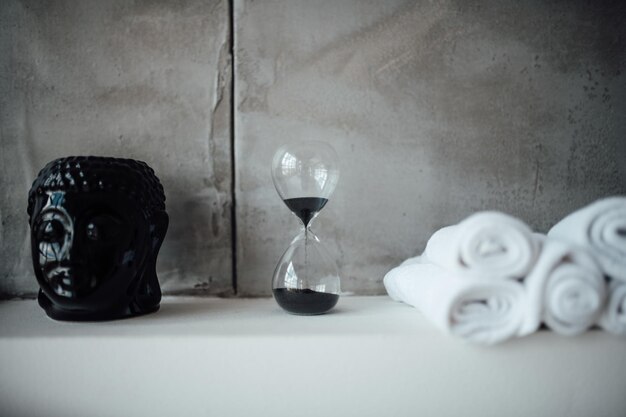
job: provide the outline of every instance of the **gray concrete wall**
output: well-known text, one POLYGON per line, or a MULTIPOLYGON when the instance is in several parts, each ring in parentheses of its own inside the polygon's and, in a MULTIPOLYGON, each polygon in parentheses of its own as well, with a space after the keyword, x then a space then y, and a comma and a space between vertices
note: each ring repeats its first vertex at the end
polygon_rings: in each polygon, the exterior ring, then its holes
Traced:
POLYGON ((335 145, 342 163, 342 175, 337 191, 312 228, 337 258, 345 290, 366 294, 383 294, 382 276, 390 267, 422 250, 430 234, 441 226, 454 223, 476 210, 497 209, 522 217, 538 230, 545 230, 567 212, 605 194, 626 193, 626 184, 617 177, 618 164, 626 164, 624 154, 616 154, 617 144, 626 140, 624 9, 590 2, 501 1, 345 1, 274 0, 261 2, 236 1, 236 135, 238 287, 242 294, 267 293, 275 264, 297 231, 297 223, 274 192, 269 171, 273 150, 282 143, 300 139, 324 139, 335 145))
POLYGON ((170 227, 158 263, 159 277, 165 291, 172 292, 187 291, 219 293, 232 292, 231 198, 230 79, 229 4, 225 1, 192 0, 179 2, 155 1, 11 1, 1 1, 0 50, 1 61, 0 98, 1 108, 0 141, 0 170, 2 178, 0 293, 33 293, 37 287, 31 268, 26 209, 27 192, 38 170, 48 161, 61 156, 81 154, 120 156, 144 160, 155 169, 166 190, 170 227))
POLYGON ((227 1, 61 1, 49 2, 9 0, 0 3, 0 218, 0 295, 33 293, 37 288, 31 271, 26 219, 26 193, 38 169, 50 159, 69 154, 99 154, 143 159, 154 167, 166 187, 171 224, 157 268, 165 291, 172 293, 229 294, 233 291, 231 206, 236 199, 236 285, 240 295, 268 295, 273 268, 299 227, 274 190, 269 169, 274 148, 287 141, 312 138, 331 142, 340 154, 342 175, 335 194, 313 227, 339 262, 344 290, 364 294, 382 294, 382 274, 402 259, 419 252, 434 229, 457 221, 477 209, 501 209, 521 217, 542 231, 570 210, 606 194, 626 193, 626 178, 618 176, 626 163, 625 11, 621 4, 576 2, 372 1, 234 0, 232 17, 227 1), (234 78, 231 82, 230 21, 234 21, 234 78), (236 180, 234 197, 231 192, 232 169, 236 180), (231 149, 231 122, 236 146, 231 149), (236 102, 231 112, 231 88, 236 102))

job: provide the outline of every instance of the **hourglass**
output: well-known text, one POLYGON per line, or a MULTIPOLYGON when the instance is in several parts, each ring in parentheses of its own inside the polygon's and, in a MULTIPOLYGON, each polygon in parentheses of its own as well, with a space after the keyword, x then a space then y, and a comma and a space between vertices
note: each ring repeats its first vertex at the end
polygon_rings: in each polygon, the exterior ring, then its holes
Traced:
POLYGON ((329 144, 319 141, 305 141, 286 145, 278 149, 274 156, 272 164, 272 177, 276 190, 287 206, 300 220, 302 228, 280 259, 273 276, 272 290, 277 303, 286 311, 294 314, 307 315, 323 314, 335 306, 339 298, 340 280, 335 263, 311 229, 312 222, 325 205, 336 186, 339 176, 337 156, 334 150, 329 144))

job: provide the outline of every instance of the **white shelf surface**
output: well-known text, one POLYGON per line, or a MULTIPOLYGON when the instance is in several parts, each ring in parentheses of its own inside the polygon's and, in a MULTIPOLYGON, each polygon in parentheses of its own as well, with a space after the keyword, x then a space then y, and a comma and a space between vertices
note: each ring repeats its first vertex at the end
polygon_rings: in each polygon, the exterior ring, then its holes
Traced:
POLYGON ((547 331, 489 348, 476 347, 437 332, 415 309, 392 301, 387 297, 342 297, 334 313, 320 316, 295 316, 284 313, 272 299, 234 299, 165 297, 159 313, 117 322, 89 323, 56 322, 46 317, 34 300, 0 302, 0 416, 246 416, 298 417, 303 416, 412 416, 585 416, 626 416, 626 340, 597 330, 569 339, 547 331))

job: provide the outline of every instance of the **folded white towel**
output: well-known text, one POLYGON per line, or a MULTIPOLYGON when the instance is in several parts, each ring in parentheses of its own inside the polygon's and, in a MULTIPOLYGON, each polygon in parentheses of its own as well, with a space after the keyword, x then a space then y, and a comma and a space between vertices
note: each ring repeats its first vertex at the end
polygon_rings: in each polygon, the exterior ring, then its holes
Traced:
POLYGON ((548 236, 561 238, 590 248, 606 275, 614 279, 626 281, 626 197, 618 196, 599 200, 567 216, 558 223, 548 232, 548 236))
POLYGON ((626 335, 626 196, 616 196, 599 200, 574 212, 567 216, 554 226, 548 233, 548 237, 556 237, 580 244, 588 248, 593 254, 609 281, 608 287, 609 293, 604 313, 599 321, 601 327, 614 334, 626 335))
MULTIPOLYGON (((401 299, 400 290, 396 286, 397 280, 388 278, 392 276, 388 273, 384 278, 384 284, 386 288, 388 294, 393 300, 398 301, 404 301, 401 299)), ((429 263, 424 256, 420 255, 406 260, 401 263, 398 268, 401 267, 414 264, 420 264, 429 263)))
POLYGON ((513 280, 502 280, 466 279, 430 263, 422 263, 423 259, 412 258, 412 262, 393 269, 384 277, 384 284, 389 294, 396 299, 416 307, 429 320, 437 327, 445 332, 478 344, 491 345, 516 336, 522 336, 530 333, 529 329, 524 323, 527 306, 527 296, 522 284, 513 280))
POLYGON ((626 333, 626 282, 618 280, 611 280, 609 283, 609 294, 607 304, 602 316, 599 321, 600 326, 607 331, 611 333, 624 336, 626 333))
POLYGON ((537 263, 524 281, 529 297, 527 322, 539 324, 541 320, 550 328, 561 335, 575 335, 583 332, 596 323, 602 312, 606 295, 606 285, 602 272, 594 258, 589 251, 577 245, 556 239, 548 238, 543 241, 543 247, 537 263))
POLYGON ((472 277, 493 279, 510 278, 520 278, 526 275, 536 260, 538 253, 538 246, 529 227, 520 220, 500 212, 487 212, 475 213, 456 225, 442 228, 429 239, 424 254, 429 261, 452 271, 463 272, 472 277))

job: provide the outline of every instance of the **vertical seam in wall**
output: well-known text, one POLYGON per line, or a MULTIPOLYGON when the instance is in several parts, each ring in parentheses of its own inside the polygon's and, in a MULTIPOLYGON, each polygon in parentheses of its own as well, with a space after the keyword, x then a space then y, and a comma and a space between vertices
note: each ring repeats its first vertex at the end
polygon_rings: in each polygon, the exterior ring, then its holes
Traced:
POLYGON ((234 7, 234 0, 228 0, 229 28, 229 44, 231 59, 231 81, 230 120, 231 168, 231 224, 232 278, 232 285, 234 294, 237 295, 237 231, 236 208, 236 193, 235 138, 235 110, 236 106, 235 85, 236 80, 235 77, 236 73, 235 68, 235 30, 234 7))

